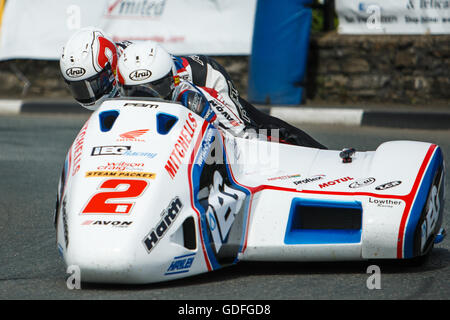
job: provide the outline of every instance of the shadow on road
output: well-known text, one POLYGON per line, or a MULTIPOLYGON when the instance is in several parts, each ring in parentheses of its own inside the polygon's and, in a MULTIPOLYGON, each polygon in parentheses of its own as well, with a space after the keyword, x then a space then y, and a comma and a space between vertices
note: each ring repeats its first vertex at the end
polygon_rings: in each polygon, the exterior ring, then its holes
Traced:
POLYGON ((160 283, 141 285, 127 285, 83 283, 83 290, 112 290, 116 291, 127 290, 132 290, 136 291, 143 290, 160 289, 195 286, 203 284, 211 284, 229 280, 253 276, 307 275, 330 274, 358 274, 365 273, 369 265, 378 265, 384 274, 402 274, 421 273, 429 271, 435 271, 447 267, 450 262, 450 254, 449 250, 442 248, 434 248, 430 255, 424 259, 406 260, 379 260, 336 262, 240 262, 236 265, 230 266, 216 271, 187 278, 160 283))

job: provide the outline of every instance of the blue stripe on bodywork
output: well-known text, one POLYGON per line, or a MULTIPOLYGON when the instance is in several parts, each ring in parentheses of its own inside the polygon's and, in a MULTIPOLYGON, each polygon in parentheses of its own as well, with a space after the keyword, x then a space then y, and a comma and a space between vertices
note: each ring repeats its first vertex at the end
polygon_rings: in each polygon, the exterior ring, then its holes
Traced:
MULTIPOLYGON (((206 158, 201 161, 198 158, 204 148, 204 146, 208 144, 206 139, 202 141, 202 145, 197 154, 196 160, 194 162, 192 172, 193 194, 195 207, 200 212, 202 233, 204 243, 207 254, 213 270, 219 269, 223 266, 217 261, 215 252, 211 245, 213 241, 209 236, 208 232, 209 228, 207 220, 206 212, 198 200, 199 184, 200 179, 205 163, 206 158)), ((237 189, 243 192, 247 195, 245 200, 243 222, 243 230, 239 251, 241 251, 245 240, 245 233, 247 224, 247 220, 249 208, 249 201, 248 196, 250 195, 250 191, 243 187, 236 184, 231 173, 230 168, 227 162, 227 158, 225 148, 226 147, 222 146, 223 158, 226 168, 228 176, 233 188, 237 189)), ((208 137, 208 130, 217 130, 214 126, 210 124, 205 132, 204 137, 208 137)), ((212 136, 216 139, 220 139, 220 134, 213 134, 212 136)), ((234 263, 238 262, 237 256, 233 262, 234 263)), ((208 152, 212 145, 210 142, 209 145, 208 152)), ((212 141, 212 137, 210 141, 212 141)))
POLYGON ((436 172, 443 163, 443 158, 442 153, 440 147, 437 147, 423 178, 413 205, 411 209, 405 232, 404 239, 404 251, 403 258, 412 258, 414 255, 413 251, 414 249, 414 235, 418 224, 421 217, 422 211, 427 201, 429 192, 435 176, 436 172))

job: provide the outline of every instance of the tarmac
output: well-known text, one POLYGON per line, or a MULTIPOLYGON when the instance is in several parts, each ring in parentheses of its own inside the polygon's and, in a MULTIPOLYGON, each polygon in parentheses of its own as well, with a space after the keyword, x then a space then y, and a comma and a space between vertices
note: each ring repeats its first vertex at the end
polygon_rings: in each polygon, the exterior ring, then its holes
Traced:
MULTIPOLYGON (((290 123, 332 124, 356 126, 369 126, 418 129, 432 129, 443 130, 450 129, 450 101, 448 106, 438 106, 434 107, 426 106, 422 107, 418 106, 407 106, 389 105, 375 106, 341 105, 330 106, 314 105, 276 106, 254 105, 259 109, 283 120, 290 123)), ((92 112, 82 107, 73 100, 61 99, 45 99, 31 100, 9 99, 0 99, 0 116, 8 114, 59 113, 80 114, 84 113, 88 114, 92 112)))

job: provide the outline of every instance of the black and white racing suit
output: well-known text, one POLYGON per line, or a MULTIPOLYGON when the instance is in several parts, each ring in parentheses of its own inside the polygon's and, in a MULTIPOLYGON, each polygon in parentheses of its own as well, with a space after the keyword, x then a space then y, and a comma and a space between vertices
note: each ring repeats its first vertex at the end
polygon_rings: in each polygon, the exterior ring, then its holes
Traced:
MULTIPOLYGON (((196 86, 208 91, 211 96, 220 101, 219 108, 213 103, 211 105, 219 121, 219 126, 235 135, 242 135, 250 129, 258 132, 262 129, 266 129, 270 137, 272 130, 279 130, 277 134, 280 142, 296 145, 324 149, 326 148, 303 131, 289 124, 282 120, 269 115, 257 109, 241 97, 235 87, 229 75, 223 67, 216 61, 210 57, 202 55, 193 55, 189 56, 173 56, 174 62, 177 69, 177 74, 181 79, 190 82, 196 86)), ((178 88, 177 96, 185 89, 178 88)))

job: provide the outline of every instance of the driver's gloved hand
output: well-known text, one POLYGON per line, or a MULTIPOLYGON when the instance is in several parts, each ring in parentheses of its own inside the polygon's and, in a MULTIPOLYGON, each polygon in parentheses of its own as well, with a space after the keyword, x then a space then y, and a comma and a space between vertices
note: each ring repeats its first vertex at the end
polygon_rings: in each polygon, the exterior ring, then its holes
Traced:
POLYGON ((186 107, 200 116, 206 120, 210 122, 215 118, 215 114, 206 98, 198 92, 194 91, 185 91, 180 98, 180 102, 186 107))

